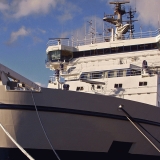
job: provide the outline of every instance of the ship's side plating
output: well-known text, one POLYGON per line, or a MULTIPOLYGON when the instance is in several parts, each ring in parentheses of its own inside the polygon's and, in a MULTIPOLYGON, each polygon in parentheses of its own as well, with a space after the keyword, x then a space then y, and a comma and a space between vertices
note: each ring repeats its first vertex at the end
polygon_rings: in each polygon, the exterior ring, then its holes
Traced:
MULTIPOLYGON (((107 153, 114 155, 116 151, 121 155, 126 156, 137 156, 143 155, 158 156, 159 154, 157 150, 142 136, 126 118, 124 113, 118 109, 118 106, 123 103, 125 110, 135 119, 135 123, 139 123, 149 131, 152 135, 158 139, 160 138, 160 119, 158 115, 159 108, 152 106, 127 100, 123 100, 118 98, 87 94, 83 93, 77 93, 70 91, 69 92, 65 91, 42 88, 41 92, 33 92, 34 98, 44 127, 55 149, 63 156, 63 152, 67 154, 67 152, 70 159, 75 158, 74 152, 80 155, 86 154, 102 156, 102 159, 107 157, 107 153), (117 151, 117 147, 122 147, 122 151, 117 151), (73 152, 73 154, 69 153, 73 152)), ((31 93, 31 91, 6 91, 4 86, 0 86, 1 102, 0 121, 10 134, 15 138, 17 142, 29 151, 33 156, 37 157, 38 149, 45 153, 51 149, 40 126, 36 113, 31 93)), ((16 148, 12 142, 7 137, 2 130, 0 130, 1 144, 1 149, 4 150, 4 148, 13 150, 16 148)), ((152 141, 156 145, 160 147, 159 143, 141 128, 141 129, 152 141)), ((88 159, 85 156, 83 158, 88 159)))

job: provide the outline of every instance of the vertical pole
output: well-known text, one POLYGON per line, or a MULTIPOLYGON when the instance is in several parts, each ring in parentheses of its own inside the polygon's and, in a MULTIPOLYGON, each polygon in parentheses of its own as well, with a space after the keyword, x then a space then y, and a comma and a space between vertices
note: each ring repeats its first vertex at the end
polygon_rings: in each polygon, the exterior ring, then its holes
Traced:
POLYGON ((86 43, 86 22, 85 24, 85 45, 86 43))
POLYGON ((95 17, 95 44, 96 42, 96 15, 95 17))

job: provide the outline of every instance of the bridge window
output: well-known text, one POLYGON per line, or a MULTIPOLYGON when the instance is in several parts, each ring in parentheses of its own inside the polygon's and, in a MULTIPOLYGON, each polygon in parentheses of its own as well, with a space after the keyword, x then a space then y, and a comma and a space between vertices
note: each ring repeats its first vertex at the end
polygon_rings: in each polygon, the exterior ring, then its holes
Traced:
POLYGON ((104 50, 104 54, 110 54, 110 48, 105 48, 104 50))
POLYGON ((142 45, 138 45, 138 50, 144 50, 144 44, 140 44, 142 45))
MULTIPOLYGON (((142 44, 138 45, 124 46, 116 47, 108 48, 100 49, 88 50, 84 51, 76 52, 73 53, 73 58, 77 58, 85 56, 92 56, 99 55, 108 54, 115 53, 130 52, 143 50, 146 49, 144 50, 157 49, 157 47, 160 51, 160 40, 158 43, 154 43, 142 44)), ((48 53, 48 56, 49 58, 47 59, 51 59, 51 57, 49 57, 50 56, 48 53)))
POLYGON ((124 46, 124 52, 130 52, 131 47, 129 46, 124 46))
POLYGON ((86 51, 85 51, 84 55, 86 56, 90 56, 90 50, 86 51))
POLYGON ((149 49, 148 50, 152 48, 151 44, 145 44, 145 49, 149 49))
POLYGON ((97 54, 99 55, 103 55, 104 53, 103 49, 99 49, 98 51, 97 49, 97 54))
POLYGON ((81 52, 74 52, 73 54, 73 58, 76 58, 83 57, 83 51, 79 51, 81 52))
POLYGON ((158 48, 157 43, 153 43, 152 45, 152 49, 157 49, 158 48))
POLYGON ((57 51, 50 51, 47 56, 47 60, 49 61, 53 61, 52 62, 60 60, 61 56, 61 51, 59 50, 55 50, 57 51))
POLYGON ((116 47, 112 47, 111 49, 111 53, 117 53, 118 52, 118 48, 116 47))
POLYGON ((73 53, 71 51, 65 50, 61 50, 61 60, 64 61, 64 59, 67 63, 73 56, 73 53))
POLYGON ((131 47, 131 51, 137 51, 137 45, 132 45, 131 47))
POLYGON ((96 50, 91 50, 91 56, 95 56, 96 54, 96 50))
POLYGON ((122 45, 121 47, 117 47, 117 50, 119 53, 124 52, 124 47, 122 45))

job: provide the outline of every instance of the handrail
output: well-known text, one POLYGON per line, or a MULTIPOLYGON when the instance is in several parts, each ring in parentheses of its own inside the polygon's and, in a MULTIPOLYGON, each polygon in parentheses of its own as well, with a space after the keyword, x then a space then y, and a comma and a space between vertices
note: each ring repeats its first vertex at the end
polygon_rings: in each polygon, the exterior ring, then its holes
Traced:
MULTIPOLYGON (((103 36, 97 35, 94 37, 89 37, 79 40, 80 39, 73 40, 75 39, 64 40, 66 39, 61 40, 61 45, 71 46, 73 47, 85 45, 92 44, 107 42, 110 42, 111 38, 111 36, 103 36)), ((160 34, 160 28, 158 29, 154 31, 141 32, 137 32, 132 35, 132 36, 131 38, 129 34, 123 34, 121 40, 132 39, 146 38, 155 37, 160 34)), ((47 42, 47 46, 52 46, 59 45, 57 40, 50 40, 47 42)))

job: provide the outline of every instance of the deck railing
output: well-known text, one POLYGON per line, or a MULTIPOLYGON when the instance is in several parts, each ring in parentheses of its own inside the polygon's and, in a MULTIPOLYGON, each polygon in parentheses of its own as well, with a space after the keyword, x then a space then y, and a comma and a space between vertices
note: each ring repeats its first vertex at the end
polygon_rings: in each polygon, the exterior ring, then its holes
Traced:
MULTIPOLYGON (((88 37, 80 40, 78 39, 62 39, 60 42, 61 45, 71 46, 73 47, 85 45, 92 44, 107 42, 110 42, 112 38, 111 36, 105 36, 99 35, 95 37, 88 37)), ((134 39, 146 38, 155 37, 159 35, 160 33, 160 28, 154 31, 140 32, 133 33, 132 37, 129 33, 127 34, 122 35, 122 36, 121 40, 134 39)), ((59 44, 58 40, 49 40, 47 44, 47 46, 54 46, 59 44)), ((112 39, 116 39, 115 37, 112 39)))

